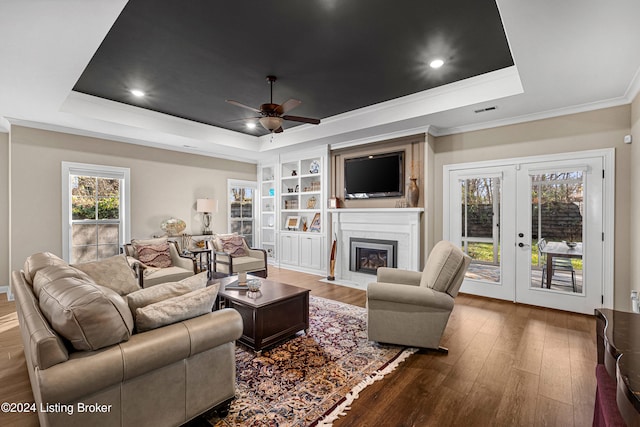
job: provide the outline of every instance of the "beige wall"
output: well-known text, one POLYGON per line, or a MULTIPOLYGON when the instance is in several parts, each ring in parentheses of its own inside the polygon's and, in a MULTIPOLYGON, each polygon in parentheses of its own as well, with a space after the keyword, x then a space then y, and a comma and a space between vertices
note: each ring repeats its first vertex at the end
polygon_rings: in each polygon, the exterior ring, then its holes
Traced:
POLYGON ((227 208, 226 204, 227 178, 256 181, 256 166, 252 164, 181 153, 99 139, 14 126, 11 133, 12 149, 12 269, 20 268, 26 257, 35 252, 49 251, 62 255, 61 182, 61 161, 68 161, 130 168, 131 186, 131 234, 133 238, 144 238, 161 233, 160 223, 171 216, 182 219, 188 224, 185 232, 200 233, 200 216, 195 211, 195 199, 207 197, 221 200, 219 212, 213 215, 213 232, 227 232, 227 208))
POLYGON ((637 262, 631 262, 630 281, 630 289, 640 290, 640 257, 640 245, 636 244, 640 241, 640 223, 637 219, 640 215, 640 122, 640 93, 631 104, 631 133, 633 140, 631 146, 631 164, 635 166, 632 167, 629 181, 631 185, 631 196, 630 211, 632 220, 630 220, 630 241, 636 243, 631 245, 630 250, 630 258, 637 262))
POLYGON ((9 134, 0 132, 0 287, 9 285, 10 278, 8 250, 9 252, 9 217, 9 198, 8 193, 9 189, 8 185, 9 151, 9 134))
POLYGON ((435 170, 433 198, 433 206, 438 207, 429 211, 434 217, 434 238, 429 240, 429 247, 442 238, 442 226, 443 186, 442 173, 443 165, 491 160, 598 149, 614 147, 616 151, 615 160, 616 164, 615 263, 615 307, 619 309, 628 309, 630 272, 630 259, 629 255, 631 238, 629 231, 630 222, 631 168, 632 146, 623 143, 623 137, 629 133, 631 106, 627 105, 612 108, 478 131, 438 137, 435 142, 435 170))

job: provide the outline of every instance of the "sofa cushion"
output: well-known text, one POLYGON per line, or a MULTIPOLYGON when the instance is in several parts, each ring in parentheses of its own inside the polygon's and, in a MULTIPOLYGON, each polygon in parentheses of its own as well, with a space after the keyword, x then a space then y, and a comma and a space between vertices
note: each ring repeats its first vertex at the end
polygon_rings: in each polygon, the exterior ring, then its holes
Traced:
POLYGON ((67 262, 55 255, 49 252, 43 252, 34 254, 27 258, 23 267, 26 281, 29 285, 33 285, 33 280, 37 271, 48 266, 55 265, 68 265, 67 262))
POLYGON ((449 241, 440 241, 434 247, 428 257, 421 279, 420 286, 432 288, 436 291, 443 292, 447 291, 452 281, 456 276, 461 267, 463 266, 465 261, 463 252, 449 241))
POLYGON ((72 266, 66 265, 51 265, 37 271, 33 280, 33 288, 34 294, 38 299, 43 286, 52 281, 67 277, 73 277, 88 281, 92 281, 92 279, 84 272, 72 266))
POLYGON ((192 276, 194 271, 175 266, 161 269, 154 269, 148 273, 144 269, 144 280, 143 284, 145 288, 168 282, 176 282, 192 276))
MULTIPOLYGON (((265 264, 263 259, 256 258, 250 257, 238 257, 233 259, 233 273, 244 272, 251 272, 265 269, 265 264)), ((218 264, 216 267, 216 271, 223 273, 229 274, 228 269, 228 265, 222 264, 218 264)))
POLYGON ((242 236, 235 234, 222 234, 216 235, 215 242, 216 250, 220 252, 224 252, 228 254, 233 257, 239 257, 247 255, 245 248, 244 238, 242 236))
POLYGON ((135 257, 142 263, 147 266, 159 268, 166 268, 172 266, 172 260, 168 241, 166 237, 162 238, 145 240, 131 240, 135 251, 135 257))
POLYGON ((134 270, 131 268, 124 255, 117 255, 102 260, 79 264, 71 265, 74 267, 86 273, 98 284, 109 288, 115 291, 120 295, 125 295, 140 289, 136 279, 134 270))
POLYGON ((62 277, 43 285, 40 294, 39 305, 42 312, 56 332, 68 340, 76 350, 94 350, 128 340, 133 330, 133 319, 125 300, 113 290, 99 285, 90 280, 83 279, 76 277, 62 277))
POLYGON ((188 293, 205 287, 207 282, 207 271, 198 274, 182 280, 179 282, 169 282, 146 288, 131 293, 126 296, 127 302, 134 318, 137 309, 163 300, 188 293))
POLYGON ((148 330, 157 328, 202 315, 211 312, 219 289, 219 282, 208 287, 177 296, 136 309, 135 325, 138 332, 143 332, 148 330))

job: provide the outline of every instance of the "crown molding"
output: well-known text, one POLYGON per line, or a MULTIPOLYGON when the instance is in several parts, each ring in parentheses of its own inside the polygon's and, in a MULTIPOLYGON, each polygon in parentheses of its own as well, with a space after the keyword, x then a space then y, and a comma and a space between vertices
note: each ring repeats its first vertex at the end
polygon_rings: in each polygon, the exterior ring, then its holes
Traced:
POLYGON ((608 100, 546 111, 502 119, 474 124, 456 127, 443 128, 432 126, 430 128, 430 135, 437 137, 470 132, 524 123, 539 120, 549 119, 568 115, 581 113, 625 105, 630 103, 627 96, 608 100))

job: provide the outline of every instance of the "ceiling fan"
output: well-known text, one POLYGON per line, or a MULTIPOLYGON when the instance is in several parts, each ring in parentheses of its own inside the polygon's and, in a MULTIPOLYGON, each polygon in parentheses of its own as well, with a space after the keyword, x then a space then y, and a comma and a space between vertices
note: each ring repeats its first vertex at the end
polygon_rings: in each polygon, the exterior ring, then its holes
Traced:
POLYGON ((295 99, 290 99, 280 105, 273 103, 273 84, 278 79, 274 76, 270 75, 265 78, 270 86, 271 97, 269 103, 262 104, 259 109, 248 106, 233 100, 225 100, 229 103, 252 111, 260 114, 259 117, 244 119, 246 121, 255 123, 256 120, 267 130, 272 133, 279 133, 283 132, 282 124, 284 120, 312 124, 316 125, 320 123, 319 119, 288 115, 286 113, 298 106, 303 102, 295 99))

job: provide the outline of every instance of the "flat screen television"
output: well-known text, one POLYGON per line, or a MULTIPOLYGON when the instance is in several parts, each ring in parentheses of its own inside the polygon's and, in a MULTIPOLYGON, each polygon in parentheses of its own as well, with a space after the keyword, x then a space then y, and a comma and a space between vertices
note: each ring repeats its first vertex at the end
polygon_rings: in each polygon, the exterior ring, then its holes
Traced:
POLYGON ((344 166, 345 199, 359 199, 389 197, 398 197, 404 195, 404 151, 355 158, 345 159, 344 166))

